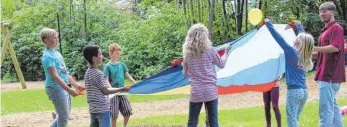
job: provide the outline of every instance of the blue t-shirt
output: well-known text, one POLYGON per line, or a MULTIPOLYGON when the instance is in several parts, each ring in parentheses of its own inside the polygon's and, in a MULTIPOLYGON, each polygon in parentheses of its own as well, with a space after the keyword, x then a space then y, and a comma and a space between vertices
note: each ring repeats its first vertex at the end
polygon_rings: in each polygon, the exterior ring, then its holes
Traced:
MULTIPOLYGON (((276 31, 271 23, 272 22, 267 22, 266 25, 272 35, 276 41, 280 46, 283 50, 285 55, 286 64, 285 65, 286 68, 285 73, 287 88, 290 89, 303 88, 307 88, 306 83, 306 71, 305 71, 298 66, 298 56, 295 49, 287 43, 281 35, 276 31)), ((299 32, 303 32, 304 30, 302 25, 298 23, 297 28, 299 32)))
POLYGON ((48 68, 53 67, 55 67, 58 75, 65 83, 68 83, 68 73, 67 68, 65 65, 65 64, 64 60, 62 56, 57 50, 53 49, 54 50, 48 49, 46 48, 43 52, 42 58, 41 59, 45 74, 46 79, 45 82, 45 87, 61 88, 61 86, 53 80, 51 76, 48 71, 48 68))
POLYGON ((124 87, 124 85, 125 73, 128 72, 128 68, 127 67, 123 62, 119 61, 118 60, 116 64, 109 63, 108 62, 104 68, 104 75, 107 77, 109 77, 110 83, 112 87, 121 88, 119 87, 124 87))

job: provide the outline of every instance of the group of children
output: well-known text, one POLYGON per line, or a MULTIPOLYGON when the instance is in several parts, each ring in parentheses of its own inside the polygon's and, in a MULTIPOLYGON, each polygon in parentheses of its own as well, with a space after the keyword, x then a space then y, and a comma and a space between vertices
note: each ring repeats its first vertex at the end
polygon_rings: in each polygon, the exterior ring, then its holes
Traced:
MULTIPOLYGON (((218 54, 216 50, 212 47, 212 43, 208 37, 208 30, 203 24, 196 24, 191 27, 188 32, 183 47, 183 74, 190 78, 191 88, 190 93, 189 114, 188 127, 196 127, 198 123, 198 117, 203 103, 205 104, 208 121, 208 125, 212 127, 218 127, 218 98, 216 82, 217 79, 214 65, 222 68, 224 67, 228 53, 228 49, 227 47, 225 53, 221 58, 218 54)), ((286 68, 287 94, 287 101, 286 105, 288 127, 297 127, 298 125, 299 117, 307 99, 308 93, 306 83, 305 72, 311 68, 312 68, 311 53, 314 46, 314 42, 313 38, 310 34, 300 33, 297 37, 294 47, 292 47, 286 43, 279 33, 274 29, 270 21, 266 19, 266 25, 272 35, 280 37, 275 39, 284 51, 286 60, 286 68)), ((281 126, 281 118, 278 106, 279 92, 279 81, 277 85, 268 92, 263 93, 267 126, 271 127, 270 108, 270 102, 272 102, 275 113, 278 126, 281 126)), ((303 26, 298 22, 296 22, 297 27, 300 32, 303 32, 303 26)))
MULTIPOLYGON (((325 23, 326 27, 322 31, 322 35, 329 36, 327 40, 322 40, 323 36, 319 42, 319 47, 314 47, 314 39, 312 35, 305 33, 300 21, 294 21, 296 27, 299 32, 292 48, 285 40, 274 28, 270 20, 265 19, 265 24, 270 32, 274 37, 276 41, 283 50, 285 55, 285 75, 287 87, 286 106, 286 114, 287 122, 289 127, 298 127, 300 115, 308 98, 308 92, 306 82, 306 72, 313 68, 312 58, 314 54, 322 63, 327 60, 337 66, 332 66, 324 64, 319 64, 315 80, 318 81, 320 96, 319 108, 320 124, 321 127, 326 127, 330 126, 343 127, 340 109, 336 102, 335 97, 341 82, 345 82, 344 65, 343 41, 339 40, 343 32, 340 27, 333 18, 336 8, 333 3, 327 2, 320 5, 320 14, 321 20, 325 23), (330 66, 329 70, 324 70, 326 66, 330 66), (325 72, 334 70, 334 73, 325 72), (335 32, 339 34, 330 34, 335 32), (323 72, 319 72, 321 68, 323 72)), ((218 127, 218 98, 216 82, 216 75, 215 66, 223 68, 225 64, 225 59, 228 55, 228 47, 223 56, 219 57, 216 50, 212 47, 212 43, 208 37, 208 32, 206 27, 201 24, 195 24, 188 31, 183 47, 183 74, 189 77, 191 85, 190 96, 188 127, 196 127, 198 123, 198 117, 203 103, 205 104, 207 119, 206 126, 218 127)), ((269 91, 263 93, 265 112, 267 127, 271 126, 270 104, 271 102, 274 110, 278 127, 281 127, 281 116, 278 104, 280 84, 278 80, 276 86, 269 91)))
MULTIPOLYGON (((79 84, 69 75, 62 56, 56 49, 58 33, 53 29, 45 28, 41 30, 41 39, 46 48, 43 52, 42 61, 46 77, 45 85, 46 93, 55 106, 57 116, 50 127, 67 127, 69 107, 68 109, 68 95, 77 96, 86 88, 87 100, 89 105, 90 119, 90 127, 110 127, 112 118, 112 126, 115 127, 119 112, 124 116, 124 127, 126 125, 132 112, 131 106, 127 96, 121 93, 128 91, 130 87, 124 87, 124 81, 125 77, 134 83, 137 83, 130 75, 126 66, 123 62, 119 61, 121 50, 119 44, 111 44, 109 47, 110 62, 105 66, 103 72, 97 68, 103 63, 103 57, 101 49, 95 45, 84 46, 83 55, 90 65, 84 76, 85 83, 85 87, 79 84), (115 97, 110 100, 108 94, 120 93, 120 95, 115 97), (76 90, 69 88, 67 84, 74 86, 76 90)), ((215 66, 222 68, 225 66, 226 59, 229 53, 229 48, 225 48, 225 53, 221 58, 213 47, 208 35, 208 30, 204 25, 199 23, 192 26, 188 32, 183 45, 183 74, 189 78, 191 84, 189 108, 188 127, 197 127, 200 111, 203 103, 205 106, 207 117, 207 125, 214 127, 218 127, 218 95, 216 83, 217 79, 215 66)), ((304 33, 303 27, 299 21, 295 21, 296 27, 300 31, 294 43, 294 47, 290 46, 274 28, 270 21, 266 19, 265 24, 273 36, 277 36, 276 41, 284 51, 285 56, 286 68, 285 75, 287 87, 286 112, 288 127, 298 127, 300 114, 308 98, 308 93, 305 73, 312 68, 312 54, 313 50, 318 51, 314 47, 314 40, 311 34, 304 33)), ((263 94, 265 109, 266 122, 268 127, 271 127, 270 108, 271 100, 274 109, 278 126, 281 127, 281 115, 278 107, 279 89, 279 83, 269 91, 263 94)))
POLYGON ((86 89, 87 99, 89 106, 89 110, 91 119, 90 124, 91 127, 110 127, 112 122, 112 127, 116 127, 116 122, 120 111, 124 118, 123 127, 127 125, 129 118, 133 113, 130 103, 126 95, 121 93, 110 99, 108 95, 128 91, 130 87, 124 87, 124 81, 125 77, 134 83, 137 83, 128 72, 127 66, 122 62, 117 60, 120 58, 121 48, 118 44, 111 44, 109 47, 109 55, 111 59, 106 65, 102 73, 98 68, 102 63, 103 57, 101 50, 97 45, 89 45, 83 48, 83 55, 90 65, 84 76, 85 86, 78 84, 76 80, 71 76, 69 75, 62 55, 56 50, 58 38, 58 33, 53 29, 45 28, 40 31, 41 39, 45 46, 45 50, 43 51, 42 62, 46 78, 45 83, 45 87, 46 93, 54 105, 56 110, 53 114, 54 120, 51 125, 51 127, 66 127, 69 119, 71 119, 69 115, 71 108, 71 102, 70 95, 74 96, 83 95, 82 91, 86 89), (71 86, 75 87, 76 90, 72 89, 71 86))

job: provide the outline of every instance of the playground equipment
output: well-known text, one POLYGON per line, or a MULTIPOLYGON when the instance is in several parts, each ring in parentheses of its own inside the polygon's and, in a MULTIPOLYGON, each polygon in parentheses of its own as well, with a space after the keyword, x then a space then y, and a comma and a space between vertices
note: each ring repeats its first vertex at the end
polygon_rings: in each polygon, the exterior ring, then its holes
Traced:
POLYGON ((11 40, 10 42, 11 36, 11 32, 13 25, 13 23, 1 23, 1 28, 0 30, 2 34, 6 34, 1 50, 1 54, 0 65, 1 68, 7 49, 9 52, 14 65, 15 69, 17 75, 19 80, 20 80, 22 88, 25 89, 26 89, 26 86, 24 78, 18 61, 14 50, 11 44, 11 40))

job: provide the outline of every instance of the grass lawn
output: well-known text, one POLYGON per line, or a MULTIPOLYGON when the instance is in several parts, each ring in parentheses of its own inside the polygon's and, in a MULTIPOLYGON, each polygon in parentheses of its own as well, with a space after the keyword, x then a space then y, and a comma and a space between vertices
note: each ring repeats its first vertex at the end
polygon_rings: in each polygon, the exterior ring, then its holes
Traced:
MULTIPOLYGON (((222 127, 256 127, 254 126, 262 127, 266 126, 265 119, 264 110, 262 106, 248 108, 233 110, 219 110, 219 125, 222 127)), ((157 116, 149 117, 138 119, 132 119, 129 123, 130 126, 156 126, 160 127, 169 126, 185 126, 188 120, 188 114, 183 114, 181 115, 173 115, 157 116)), ((300 118, 300 125, 303 127, 311 127, 318 126, 319 121, 318 110, 318 102, 308 102, 305 107, 300 118)), ((287 126, 285 109, 285 105, 281 105, 280 108, 281 109, 282 123, 283 126, 287 126)), ((202 113, 199 118, 199 125, 204 126, 205 114, 206 113, 202 113)), ((338 100, 341 106, 347 105, 347 98, 338 100)), ((272 126, 277 126, 273 112, 272 114, 272 126)), ((347 125, 347 116, 343 118, 344 125, 347 125)), ((118 125, 122 125, 121 123, 118 125)))
MULTIPOLYGON (((1 94, 1 115, 5 115, 13 113, 27 112, 44 111, 54 110, 54 108, 52 102, 50 101, 45 93, 44 89, 36 89, 32 90, 19 90, 15 91, 3 92, 1 94)), ((188 98, 189 95, 185 95, 181 94, 183 95, 128 95, 129 99, 132 103, 137 102, 145 102, 156 101, 167 100, 183 98, 188 98)), ((72 104, 73 108, 86 107, 88 107, 86 96, 79 96, 77 97, 72 97, 72 104)))

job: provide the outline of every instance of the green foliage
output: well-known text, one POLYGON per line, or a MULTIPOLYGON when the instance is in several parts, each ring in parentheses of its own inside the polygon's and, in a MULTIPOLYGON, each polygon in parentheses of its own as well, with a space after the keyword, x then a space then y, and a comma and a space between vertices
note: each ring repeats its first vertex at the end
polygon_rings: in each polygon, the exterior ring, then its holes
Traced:
MULTIPOLYGON (((293 20, 300 20, 305 28, 306 32, 307 32, 313 35, 316 39, 316 43, 318 43, 318 39, 320 34, 321 29, 325 26, 324 25, 321 21, 319 15, 319 5, 323 3, 325 1, 307 0, 266 0, 264 4, 263 3, 263 8, 262 10, 267 18, 271 19, 273 22, 278 23, 287 23, 293 20)), ((341 18, 343 17, 342 16, 337 14, 335 18, 344 29, 347 30, 347 22, 341 18)), ((337 6, 337 8, 344 9, 338 6, 337 6)))
MULTIPOLYGON (((130 70, 130 72, 137 79, 143 79, 170 66, 169 62, 182 56, 182 46, 187 31, 194 21, 198 23, 198 10, 197 1, 193 0, 194 16, 191 15, 190 0, 186 2, 187 16, 187 23, 185 23, 182 2, 178 7, 175 1, 170 0, 166 1, 142 0, 134 9, 120 12, 113 1, 87 1, 86 6, 86 12, 84 9, 84 4, 82 0, 74 0, 72 4, 70 1, 58 0, 58 2, 50 0, 37 0, 25 1, 1 0, 1 12, 2 22, 15 22, 12 32, 11 42, 16 53, 24 75, 25 80, 40 80, 44 79, 43 69, 41 63, 41 57, 44 46, 39 37, 39 33, 42 28, 47 27, 58 29, 57 20, 57 14, 59 14, 60 28, 60 32, 64 59, 67 66, 71 72, 76 72, 81 78, 89 65, 83 59, 82 51, 83 47, 89 44, 95 44, 101 47, 104 57, 104 64, 109 61, 108 49, 108 45, 115 42, 122 46, 122 54, 121 61, 125 62, 130 70), (86 27, 84 25, 86 13, 86 27)), ((323 1, 307 0, 266 0, 263 4, 263 11, 266 17, 270 18, 275 23, 286 23, 294 19, 298 19, 302 21, 307 32, 311 33, 314 37, 318 38, 320 30, 323 25, 319 18, 317 7, 323 1)), ((237 39, 236 30, 235 15, 232 11, 232 2, 226 0, 226 13, 224 15, 222 1, 216 1, 214 10, 215 12, 212 40, 215 46, 232 40, 237 39)), ((14 67, 8 54, 1 68, 1 77, 12 80, 16 80, 14 67)), ((201 23, 208 27, 209 5, 208 1, 200 1, 200 7, 201 23)), ((347 30, 346 23, 339 14, 336 18, 342 26, 347 30)), ((246 34, 245 27, 247 25, 250 31, 254 27, 245 23, 245 15, 244 15, 242 32, 246 34)), ((256 7, 255 1, 249 2, 249 9, 256 7)))
MULTIPOLYGON (((215 45, 219 45, 228 42, 237 38, 236 31, 235 33, 236 26, 232 26, 235 25, 236 23, 236 21, 231 19, 232 14, 231 13, 227 13, 227 18, 229 19, 224 19, 223 8, 222 4, 220 2, 216 2, 215 9, 215 17, 213 30, 213 34, 212 40, 214 44, 215 45)), ((208 24, 207 20, 206 23, 207 24, 208 24)))
POLYGON ((136 78, 144 78, 157 72, 169 66, 170 61, 181 56, 182 46, 184 39, 186 31, 183 20, 183 15, 181 12, 177 12, 174 7, 174 4, 167 4, 162 7, 167 9, 164 10, 155 8, 147 8, 145 14, 141 20, 135 17, 127 17, 123 15, 122 18, 119 29, 117 29, 117 34, 119 37, 118 43, 123 47, 122 52, 123 57, 121 59, 133 70, 129 70, 135 75, 136 78))

